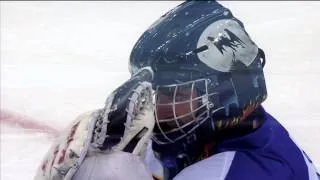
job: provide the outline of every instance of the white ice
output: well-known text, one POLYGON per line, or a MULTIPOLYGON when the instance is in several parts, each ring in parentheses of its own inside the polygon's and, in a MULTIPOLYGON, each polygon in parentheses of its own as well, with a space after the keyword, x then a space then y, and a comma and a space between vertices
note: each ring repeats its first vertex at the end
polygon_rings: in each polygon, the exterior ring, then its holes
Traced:
MULTIPOLYGON (((128 66, 128 61, 131 49, 138 38, 155 20, 180 2, 176 1, 136 2, 121 1, 117 2, 108 1, 88 2, 36 2, 5 2, 1 1, 1 110, 9 110, 24 115, 56 128, 62 129, 78 115, 86 111, 102 107, 106 98, 110 92, 129 77, 128 66)), ((310 156, 320 169, 320 98, 319 94, 320 64, 320 23, 320 2, 278 2, 274 1, 266 2, 241 2, 223 1, 222 3, 231 9, 236 17, 243 21, 248 32, 252 38, 266 53, 267 61, 265 72, 269 95, 264 105, 268 111, 272 114, 287 128, 291 135, 310 156)), ((6 180, 32 179, 43 156, 51 144, 52 138, 45 134, 33 132, 22 129, 1 125, 1 179, 6 180)))

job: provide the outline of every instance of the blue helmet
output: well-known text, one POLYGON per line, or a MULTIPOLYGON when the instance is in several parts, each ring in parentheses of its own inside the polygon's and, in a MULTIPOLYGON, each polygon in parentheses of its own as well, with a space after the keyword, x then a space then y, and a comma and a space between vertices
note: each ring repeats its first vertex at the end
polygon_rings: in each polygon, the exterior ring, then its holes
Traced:
POLYGON ((241 22, 232 15, 231 11, 214 1, 186 1, 163 15, 146 30, 135 44, 130 55, 129 69, 132 75, 136 73, 143 68, 151 68, 154 72, 153 86, 155 93, 156 125, 153 140, 157 145, 165 145, 180 142, 185 143, 191 143, 196 140, 205 142, 210 140, 217 130, 238 124, 245 118, 266 99, 267 94, 263 70, 265 59, 263 51, 252 41, 241 22))

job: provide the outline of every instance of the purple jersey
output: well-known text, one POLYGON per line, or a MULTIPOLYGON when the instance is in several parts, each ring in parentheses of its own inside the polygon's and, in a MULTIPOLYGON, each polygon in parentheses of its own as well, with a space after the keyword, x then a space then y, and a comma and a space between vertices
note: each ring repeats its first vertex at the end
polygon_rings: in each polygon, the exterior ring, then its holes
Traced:
MULTIPOLYGON (((244 136, 225 141, 217 146, 218 153, 208 158, 198 162, 182 170, 173 180, 187 180, 191 179, 212 180, 319 180, 320 175, 317 172, 315 167, 304 151, 299 148, 282 125, 269 114, 265 112, 266 120, 264 124, 254 132, 244 136)), ((155 170, 154 165, 152 170, 155 170)), ((159 170, 157 174, 159 175, 159 170)))

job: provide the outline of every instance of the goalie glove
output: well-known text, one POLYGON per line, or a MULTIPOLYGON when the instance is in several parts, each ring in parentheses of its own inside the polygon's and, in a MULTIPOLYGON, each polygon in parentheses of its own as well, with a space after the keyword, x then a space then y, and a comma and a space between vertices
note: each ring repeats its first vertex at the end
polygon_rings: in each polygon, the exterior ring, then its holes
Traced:
POLYGON ((83 162, 85 158, 99 154, 113 155, 111 154, 122 151, 134 154, 140 156, 143 160, 148 141, 150 140, 155 122, 152 98, 152 87, 150 82, 153 75, 151 69, 143 69, 135 75, 108 96, 106 103, 104 108, 93 112, 86 113, 78 117, 60 136, 54 143, 46 155, 37 172, 35 179, 40 180, 48 179, 53 180, 70 180, 83 162))
POLYGON ((143 150, 147 141, 151 138, 151 134, 155 123, 154 112, 152 98, 152 85, 147 81, 151 81, 152 75, 149 69, 143 69, 135 75, 128 81, 113 92, 109 97, 103 110, 97 120, 93 137, 93 141, 92 146, 106 152, 119 151, 129 152, 136 155, 143 155, 143 150))

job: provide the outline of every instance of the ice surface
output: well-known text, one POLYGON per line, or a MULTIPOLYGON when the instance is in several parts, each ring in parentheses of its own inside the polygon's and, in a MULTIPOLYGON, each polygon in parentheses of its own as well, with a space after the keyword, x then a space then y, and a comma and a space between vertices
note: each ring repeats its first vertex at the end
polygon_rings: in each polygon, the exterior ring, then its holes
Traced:
MULTIPOLYGON (((129 77, 128 66, 128 60, 131 49, 138 38, 155 20, 180 2, 176 1, 136 2, 114 2, 110 1, 86 2, 34 2, 1 2, 1 110, 9 110, 30 117, 44 124, 57 128, 63 128, 77 116, 83 112, 102 107, 108 94, 129 77)), ((268 99, 264 104, 267 110, 277 118, 289 131, 294 138, 320 168, 320 101, 318 80, 320 79, 320 41, 320 31, 319 16, 320 2, 241 2, 223 1, 222 3, 231 9, 234 15, 243 21, 248 32, 252 38, 266 53, 267 61, 265 72, 269 95, 268 99)), ((1 179, 6 180, 32 179, 36 168, 50 145, 53 138, 45 134, 1 124, 1 179)))

